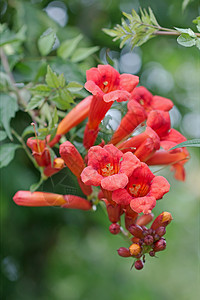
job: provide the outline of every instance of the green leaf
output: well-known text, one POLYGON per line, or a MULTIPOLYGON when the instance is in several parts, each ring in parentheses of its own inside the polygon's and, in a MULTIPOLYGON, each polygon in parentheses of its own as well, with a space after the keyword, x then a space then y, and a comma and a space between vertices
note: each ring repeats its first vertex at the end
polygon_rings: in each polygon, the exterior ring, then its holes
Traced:
POLYGON ((35 183, 30 186, 30 192, 34 192, 35 191, 40 187, 43 182, 43 178, 41 178, 39 182, 35 183))
POLYGON ((175 146, 168 150, 172 150, 177 148, 186 147, 200 147, 200 139, 192 139, 194 140, 189 140, 181 143, 175 146))
POLYGON ((157 21, 154 14, 153 13, 152 9, 149 7, 149 11, 150 17, 152 24, 157 26, 160 27, 160 26, 157 21))
POLYGON ((196 24, 197 29, 200 33, 200 16, 198 16, 194 21, 193 19, 193 23, 196 24))
POLYGON ((38 95, 44 96, 48 96, 52 90, 50 87, 44 84, 39 84, 35 86, 31 88, 30 87, 30 92, 31 90, 32 94, 36 95, 40 94, 38 95))
POLYGON ((112 37, 115 37, 117 35, 116 30, 112 29, 108 29, 104 28, 103 29, 102 28, 103 32, 112 37))
POLYGON ((65 59, 71 56, 74 51, 77 47, 78 43, 80 42, 83 37, 82 33, 81 35, 80 33, 78 36, 72 39, 68 40, 67 40, 62 43, 61 44, 57 51, 57 55, 62 58, 65 59))
POLYGON ((65 85, 66 84, 64 74, 63 73, 58 76, 59 87, 63 88, 65 85))
POLYGON ((183 12, 184 11, 188 5, 191 0, 183 0, 182 7, 183 12))
POLYGON ((38 41, 38 47, 40 52, 42 56, 45 56, 50 53, 54 44, 56 39, 56 35, 54 31, 50 28, 44 32, 40 37, 38 41))
POLYGON ((182 33, 177 39, 177 42, 181 45, 187 47, 191 47, 195 45, 196 44, 196 40, 190 36, 190 35, 186 33, 182 33))
POLYGON ((33 96, 27 106, 26 111, 32 110, 35 109, 35 108, 40 106, 44 100, 44 97, 41 95, 36 95, 34 96, 33 96))
POLYGON ((51 161, 51 166, 53 166, 53 162, 56 156, 55 153, 52 148, 48 147, 50 153, 51 161))
POLYGON ((94 47, 82 48, 80 48, 78 49, 74 51, 74 52, 71 58, 72 62, 79 62, 83 60, 94 53, 99 50, 99 47, 97 46, 94 47))
POLYGON ((12 140, 12 138, 10 126, 10 122, 11 118, 13 118, 18 109, 17 99, 13 96, 11 96, 8 94, 3 93, 1 94, 0 109, 0 121, 2 125, 5 130, 8 137, 12 140))
POLYGON ((7 25, 5 24, 1 24, 0 27, 0 47, 5 46, 3 45, 19 42, 23 42, 25 39, 26 26, 22 26, 18 33, 14 33, 8 29, 7 25))
POLYGON ((49 65, 48 65, 47 69, 47 73, 45 79, 46 82, 49 87, 54 88, 58 88, 59 86, 59 81, 57 76, 56 73, 54 73, 49 65))
POLYGON ((71 81, 73 82, 69 82, 66 87, 70 92, 74 93, 81 90, 83 87, 84 86, 76 82, 71 81))
POLYGON ((7 135, 5 131, 0 130, 0 141, 4 141, 2 140, 6 139, 7 135))
POLYGON ((191 37, 196 38, 196 36, 194 32, 189 28, 187 29, 174 27, 175 29, 181 33, 183 33, 187 34, 191 37))
POLYGON ((7 91, 12 88, 11 82, 9 77, 6 73, 2 72, 0 72, 0 90, 3 91, 7 91))
POLYGON ((29 126, 25 128, 22 134, 22 138, 23 138, 28 135, 30 134, 34 134, 34 129, 32 125, 29 125, 29 126))
POLYGON ((0 168, 7 166, 13 159, 15 154, 15 150, 21 147, 21 146, 16 144, 10 143, 6 143, 8 144, 4 144, 0 146, 0 168))

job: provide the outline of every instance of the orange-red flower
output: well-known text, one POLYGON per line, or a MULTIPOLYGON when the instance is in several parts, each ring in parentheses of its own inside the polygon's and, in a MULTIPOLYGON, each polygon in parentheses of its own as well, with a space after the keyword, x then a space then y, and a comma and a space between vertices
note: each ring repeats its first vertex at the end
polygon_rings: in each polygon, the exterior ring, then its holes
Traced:
POLYGON ((109 65, 98 65, 98 68, 92 68, 86 72, 87 81, 84 87, 93 94, 92 100, 89 113, 88 120, 85 131, 83 145, 88 149, 93 145, 98 134, 99 126, 100 122, 104 117, 106 113, 110 108, 115 100, 119 102, 130 100, 131 96, 130 92, 134 89, 139 82, 139 77, 129 74, 124 74, 120 75, 114 68, 109 65))
POLYGON ((88 165, 81 174, 82 181, 86 184, 90 185, 99 186, 103 189, 109 191, 113 191, 117 189, 122 188, 126 186, 128 182, 128 178, 132 173, 135 168, 141 163, 132 153, 128 152, 124 154, 114 146, 110 144, 103 147, 97 146, 91 147, 88 153, 88 165))
POLYGON ((141 86, 134 89, 131 94, 133 99, 139 103, 145 110, 148 114, 151 110, 157 110, 168 111, 173 107, 173 103, 170 99, 155 95, 154 97, 145 87, 141 86))
POLYGON ((64 160, 61 158, 55 158, 53 162, 53 165, 51 165, 51 163, 46 167, 44 169, 44 175, 48 177, 49 177, 55 174, 60 171, 60 170, 64 168, 65 164, 64 165, 64 160))
POLYGON ((153 174, 145 163, 141 163, 141 165, 135 169, 130 177, 129 176, 129 181, 125 188, 113 191, 112 196, 112 200, 121 205, 130 205, 131 209, 136 212, 139 213, 143 212, 145 214, 149 214, 156 204, 156 200, 161 199, 164 194, 168 192, 170 188, 170 184, 168 182, 164 177, 160 176, 156 176, 153 174))
POLYGON ((13 198, 14 202, 18 205, 25 206, 60 206, 66 208, 78 209, 85 210, 90 210, 91 208, 91 203, 86 200, 86 199, 76 196, 72 195, 61 195, 52 193, 40 192, 35 192, 31 193, 30 191, 18 191, 14 196, 13 198))
POLYGON ((32 138, 28 138, 27 142, 27 146, 32 150, 32 153, 38 165, 44 167, 45 167, 52 163, 51 162, 50 152, 46 144, 46 142, 47 141, 38 139, 32 138))

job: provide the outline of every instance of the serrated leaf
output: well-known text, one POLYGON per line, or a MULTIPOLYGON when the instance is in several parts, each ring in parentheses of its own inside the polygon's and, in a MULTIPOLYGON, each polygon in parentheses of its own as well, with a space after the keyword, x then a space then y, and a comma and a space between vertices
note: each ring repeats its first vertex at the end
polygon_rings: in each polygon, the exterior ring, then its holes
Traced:
POLYGON ((38 41, 38 48, 42 56, 45 56, 50 53, 54 44, 56 39, 56 35, 54 31, 50 28, 48 30, 43 33, 40 37, 38 41))
POLYGON ((168 150, 172 150, 177 148, 186 147, 200 147, 200 139, 192 139, 194 140, 189 140, 181 143, 175 146, 168 150))
POLYGON ((0 130, 0 141, 2 141, 7 138, 7 135, 5 131, 0 130))
POLYGON ((76 37, 72 39, 68 40, 67 40, 62 43, 61 44, 57 51, 57 55, 62 58, 65 59, 71 56, 74 51, 77 47, 77 46, 83 37, 83 35, 81 34, 76 37))
POLYGON ((83 87, 82 85, 76 82, 72 82, 74 81, 70 82, 69 82, 66 87, 70 92, 74 93, 81 90, 83 87))
POLYGON ((0 168, 7 166, 13 159, 15 154, 16 149, 20 148, 21 146, 17 144, 9 143, 5 144, 4 144, 0 146, 0 168))
POLYGON ((80 48, 74 51, 73 56, 72 54, 71 61, 74 62, 79 62, 85 59, 86 58, 99 50, 99 47, 97 46, 93 47, 83 48, 80 48))
POLYGON ((66 84, 64 74, 63 73, 58 76, 59 87, 63 88, 65 85, 66 84))
POLYGON ((49 87, 54 88, 58 88, 59 86, 59 82, 58 77, 54 71, 53 73, 53 71, 49 65, 48 65, 47 69, 47 73, 45 79, 46 82, 49 87))
POLYGON ((40 106, 44 100, 44 97, 41 95, 37 95, 33 96, 28 104, 26 109, 27 111, 32 110, 40 106))
POLYGON ((48 96, 52 90, 50 87, 44 84, 39 84, 31 88, 30 89, 30 90, 32 93, 33 94, 44 96, 48 96))
POLYGON ((0 90, 3 91, 9 91, 7 90, 11 89, 12 86, 11 83, 9 76, 5 73, 4 72, 0 72, 0 90))
POLYGON ((32 125, 29 125, 29 126, 25 128, 22 134, 22 138, 23 138, 28 135, 30 134, 34 134, 34 129, 32 125))
POLYGON ((12 138, 10 126, 10 121, 15 115, 18 109, 17 99, 13 96, 11 96, 8 94, 3 93, 1 94, 0 109, 0 121, 2 125, 5 130, 8 137, 12 140, 12 138))
POLYGON ((58 122, 58 119, 57 110, 55 106, 51 121, 48 128, 51 129, 55 127, 55 126, 58 122))
POLYGON ((149 6, 150 21, 151 19, 152 24, 157 26, 160 27, 160 26, 157 21, 153 12, 151 8, 149 6))
POLYGON ((183 33, 187 34, 191 37, 196 38, 196 36, 194 32, 189 28, 186 28, 188 29, 174 27, 175 29, 181 33, 183 33))
POLYGON ((18 33, 15 33, 9 30, 6 24, 2 24, 0 30, 0 47, 1 47, 8 44, 19 42, 23 42, 25 39, 26 26, 24 26, 20 29, 18 33))
POLYGON ((181 45, 187 47, 191 47, 195 45, 196 44, 196 40, 189 35, 190 34, 183 33, 177 38, 177 42, 181 45))

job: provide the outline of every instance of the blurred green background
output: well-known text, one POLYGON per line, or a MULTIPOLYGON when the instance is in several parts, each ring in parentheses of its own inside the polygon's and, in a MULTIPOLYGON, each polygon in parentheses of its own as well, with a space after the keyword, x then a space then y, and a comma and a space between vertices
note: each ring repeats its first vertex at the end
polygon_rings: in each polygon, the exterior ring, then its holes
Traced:
MULTIPOLYGON (((158 254, 158 258, 147 257, 144 269, 140 271, 130 270, 132 260, 118 257, 116 249, 127 244, 120 237, 111 235, 108 230, 109 222, 100 206, 96 212, 86 212, 55 208, 29 208, 16 206, 12 200, 13 195, 19 190, 28 190, 31 184, 38 180, 38 174, 22 150, 17 150, 15 160, 7 167, 2 170, 1 177, 1 253, 2 299, 13 300, 45 300, 49 299, 68 300, 122 300, 146 300, 161 299, 165 300, 178 299, 186 300, 198 299, 200 276, 199 249, 200 233, 199 214, 200 210, 199 159, 199 148, 190 148, 191 159, 186 165, 187 176, 185 183, 175 181, 168 167, 157 174, 166 176, 171 185, 171 190, 157 205, 154 211, 155 216, 165 210, 172 213, 174 220, 167 229, 167 250, 158 254)), ((37 39, 49 27, 55 28, 60 41, 76 36, 80 32, 84 35, 83 46, 100 46, 100 50, 96 55, 105 63, 105 50, 110 47, 110 56, 118 62, 119 71, 140 75, 140 83, 148 88, 153 93, 172 99, 175 105, 171 113, 173 127, 177 129, 189 139, 200 137, 200 63, 198 48, 185 48, 178 45, 174 37, 158 37, 151 40, 140 48, 131 51, 129 45, 119 51, 119 43, 113 43, 111 39, 101 31, 103 27, 110 28, 119 23, 122 16, 121 11, 130 13, 132 8, 137 9, 151 6, 159 23, 164 27, 190 27, 196 31, 192 21, 199 13, 199 1, 190 1, 186 9, 182 10, 182 0, 154 0, 123 0, 83 0, 49 1, 35 0, 29 1, 1 0, 1 23, 7 23, 12 30, 17 31, 25 24, 27 28, 26 39, 23 47, 17 57, 9 57, 13 62, 15 80, 20 83, 33 80, 35 69, 41 62, 37 47, 37 39)), ((41 190, 75 194, 80 192, 70 172, 64 170, 42 185, 41 190), (64 178, 61 185, 60 178, 64 178)), ((86 69, 95 66, 98 62, 94 55, 72 68, 68 61, 57 61, 56 71, 84 82, 86 69)), ((18 112, 11 125, 20 133, 31 122, 24 112, 18 112)), ((53 53, 48 58, 54 62, 53 53)))

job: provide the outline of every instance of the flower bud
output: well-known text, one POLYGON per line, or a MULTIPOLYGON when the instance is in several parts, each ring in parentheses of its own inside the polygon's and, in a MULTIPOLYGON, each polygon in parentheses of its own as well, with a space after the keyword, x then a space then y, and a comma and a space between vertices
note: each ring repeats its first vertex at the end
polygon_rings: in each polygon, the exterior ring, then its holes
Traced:
POLYGON ((153 248, 154 252, 163 251, 166 247, 166 242, 164 238, 161 238, 161 239, 155 242, 153 246, 153 248))
POLYGON ((166 228, 163 226, 161 226, 157 228, 155 232, 159 237, 163 237, 161 236, 165 235, 166 231, 166 228))
POLYGON ((142 225, 146 225, 152 221, 154 216, 153 213, 149 213, 151 214, 145 214, 139 217, 136 223, 137 225, 142 226, 142 225))
POLYGON ((113 205, 109 203, 106 205, 107 209, 108 217, 111 222, 114 223, 118 222, 120 219, 120 212, 121 210, 120 205, 117 204, 113 205))
POLYGON ((122 247, 120 247, 117 251, 120 256, 123 257, 130 257, 131 255, 128 248, 122 247))
POLYGON ((173 219, 171 214, 168 212, 162 212, 154 221, 151 226, 151 229, 155 230, 159 227, 162 226, 166 227, 172 220, 173 219))
POLYGON ((109 228, 110 233, 111 233, 115 235, 119 233, 120 231, 120 225, 116 223, 114 223, 110 225, 109 228))
POLYGON ((150 235, 148 235, 144 237, 144 242, 146 245, 150 245, 153 244, 154 240, 154 238, 150 235))
POLYGON ((140 260, 136 260, 134 266, 135 264, 135 268, 138 270, 139 270, 143 269, 144 263, 140 260))
POLYGON ((136 256, 141 253, 141 249, 142 250, 139 244, 133 243, 135 244, 132 244, 129 248, 130 253, 132 256, 136 256))
POLYGON ((138 238, 142 238, 144 237, 143 234, 143 230, 139 225, 133 224, 132 224, 128 229, 130 233, 134 236, 138 238))
POLYGON ((153 250, 149 252, 149 255, 152 257, 156 256, 155 255, 155 250, 154 252, 153 250))

